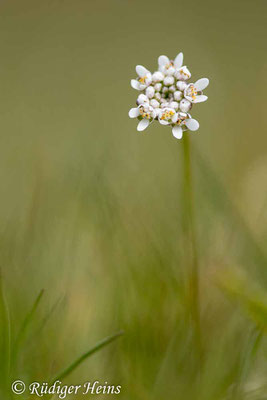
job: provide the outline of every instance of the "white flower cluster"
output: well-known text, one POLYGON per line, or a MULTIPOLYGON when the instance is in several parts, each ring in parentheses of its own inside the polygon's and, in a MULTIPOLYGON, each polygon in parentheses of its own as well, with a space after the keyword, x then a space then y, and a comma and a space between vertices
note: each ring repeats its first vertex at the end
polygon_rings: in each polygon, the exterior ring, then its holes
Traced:
POLYGON ((195 131, 199 128, 199 122, 192 118, 189 112, 194 104, 206 101, 208 97, 201 93, 208 86, 209 81, 206 77, 198 80, 194 83, 186 82, 191 78, 191 74, 187 67, 183 65, 183 54, 179 53, 173 62, 167 56, 161 55, 158 60, 158 70, 152 74, 151 72, 141 65, 136 66, 137 79, 131 79, 131 86, 142 93, 137 97, 137 107, 130 110, 129 113, 130 118, 137 118, 139 121, 137 128, 138 131, 142 131, 148 127, 154 120, 158 120, 162 125, 168 125, 172 127, 172 133, 177 139, 181 139, 184 131, 188 130, 195 131))

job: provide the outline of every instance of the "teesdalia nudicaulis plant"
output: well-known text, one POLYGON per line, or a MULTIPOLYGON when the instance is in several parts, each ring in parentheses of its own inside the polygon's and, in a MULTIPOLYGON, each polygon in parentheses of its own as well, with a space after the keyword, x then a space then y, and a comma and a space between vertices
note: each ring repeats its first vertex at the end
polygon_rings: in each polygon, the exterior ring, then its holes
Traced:
POLYGON ((198 121, 192 118, 190 113, 194 104, 206 101, 208 97, 204 95, 202 91, 208 86, 209 81, 206 77, 198 80, 194 83, 187 82, 191 78, 191 74, 187 67, 183 65, 183 53, 179 53, 176 57, 174 61, 163 55, 158 58, 158 70, 152 74, 151 72, 141 65, 136 66, 137 79, 131 79, 131 86, 135 89, 141 92, 137 99, 137 107, 133 108, 129 111, 130 118, 137 118, 139 122, 137 126, 137 131, 144 131, 153 121, 157 120, 162 125, 171 126, 173 135, 176 139, 181 139, 185 130, 195 131, 200 127, 198 121))

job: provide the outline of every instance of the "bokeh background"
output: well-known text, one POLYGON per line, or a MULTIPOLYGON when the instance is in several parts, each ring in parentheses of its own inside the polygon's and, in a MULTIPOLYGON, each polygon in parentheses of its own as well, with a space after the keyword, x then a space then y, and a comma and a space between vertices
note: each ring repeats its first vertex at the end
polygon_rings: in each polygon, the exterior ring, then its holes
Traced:
POLYGON ((2 281, 1 312, 1 399, 13 398, 8 385, 11 379, 20 378, 27 382, 46 381, 101 339, 123 329, 125 335, 86 361, 65 380, 71 383, 99 380, 122 385, 122 394, 108 398, 148 400, 153 399, 214 400, 267 399, 266 334, 267 325, 266 274, 267 203, 266 66, 266 0, 213 1, 105 0, 1 0, 0 7, 0 128, 0 185, 1 189, 0 226, 0 261, 2 281), (135 64, 142 64, 151 70, 156 69, 158 55, 166 54, 172 59, 180 51, 184 51, 185 63, 191 71, 193 81, 203 77, 209 77, 208 102, 194 108, 194 115, 200 122, 200 131, 191 135, 194 182, 194 206, 196 218, 198 255, 200 266, 200 305, 204 352, 204 364, 200 372, 196 367, 192 341, 192 328, 188 322, 185 284, 187 267, 183 257, 182 200, 182 144, 172 137, 171 131, 156 124, 140 135, 136 130, 136 122, 128 118, 128 110, 135 105, 136 93, 128 84, 135 75, 135 64), (31 313, 35 300, 43 288, 44 292, 35 312, 31 313))

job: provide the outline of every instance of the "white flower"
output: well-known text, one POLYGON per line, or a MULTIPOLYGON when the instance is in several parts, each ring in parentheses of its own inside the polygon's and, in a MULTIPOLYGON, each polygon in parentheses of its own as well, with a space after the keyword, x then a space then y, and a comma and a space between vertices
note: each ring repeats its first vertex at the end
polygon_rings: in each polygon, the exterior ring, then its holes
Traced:
POLYGON ((178 112, 180 113, 177 113, 174 119, 173 118, 172 130, 173 136, 177 138, 177 139, 181 139, 183 135, 183 132, 188 129, 192 131, 194 131, 198 130, 199 126, 199 124, 197 120, 191 118, 190 114, 178 112))
POLYGON ((156 117, 156 113, 154 109, 150 105, 146 104, 143 104, 139 106, 140 107, 130 109, 129 113, 129 117, 132 118, 138 118, 139 122, 137 126, 137 131, 142 131, 146 129, 155 118, 156 117))
POLYGON ((194 106, 194 104, 207 100, 207 96, 203 95, 202 91, 208 86, 209 81, 206 77, 198 80, 194 83, 188 83, 188 80, 191 76, 189 69, 183 65, 183 54, 179 53, 173 61, 166 56, 161 55, 158 59, 159 66, 157 71, 152 75, 150 71, 141 65, 137 65, 136 70, 138 78, 131 81, 132 87, 141 92, 137 98, 137 107, 130 110, 128 115, 132 118, 137 118, 139 122, 136 130, 143 131, 156 119, 160 124, 170 126, 173 134, 178 139, 182 138, 184 131, 189 130, 194 131, 199 128, 199 123, 188 113, 194 106))
POLYGON ((137 79, 132 79, 131 82, 131 86, 135 89, 141 91, 139 90, 143 90, 152 83, 152 76, 150 72, 144 67, 140 65, 137 65, 136 68, 136 72, 139 78, 137 79))
POLYGON ((197 103, 207 101, 208 97, 202 94, 202 90, 203 90, 208 86, 209 82, 210 81, 206 78, 202 78, 193 84, 189 84, 185 90, 184 97, 192 103, 197 103))
POLYGON ((177 113, 176 113, 175 109, 167 107, 165 108, 163 108, 160 113, 158 119, 159 117, 159 122, 164 125, 168 125, 172 123, 173 122, 175 122, 177 113))
POLYGON ((186 80, 190 79, 191 75, 191 74, 187 67, 185 66, 181 68, 175 72, 175 77, 179 80, 186 80))
POLYGON ((169 59, 167 56, 163 55, 158 58, 159 71, 163 72, 166 75, 174 75, 174 74, 176 70, 177 69, 181 68, 183 64, 183 53, 179 53, 176 57, 174 61, 169 60, 169 59))

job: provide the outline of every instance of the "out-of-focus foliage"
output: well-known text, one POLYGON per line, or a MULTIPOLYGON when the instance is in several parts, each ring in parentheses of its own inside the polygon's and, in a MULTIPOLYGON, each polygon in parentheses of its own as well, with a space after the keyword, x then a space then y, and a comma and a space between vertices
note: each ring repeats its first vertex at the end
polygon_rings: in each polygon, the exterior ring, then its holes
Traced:
POLYGON ((214 2, 210 0, 181 2, 103 0, 21 1, 1 1, 0 122, 0 179, 1 183, 0 242, 1 293, 0 298, 0 399, 13 398, 8 386, 13 379, 45 382, 55 376, 103 338, 123 330, 123 336, 88 359, 67 376, 64 382, 75 383, 98 380, 123 385, 119 398, 127 400, 266 400, 266 290, 267 286, 266 253, 267 187, 265 95, 263 87, 266 82, 266 4, 263 0, 214 2), (187 270, 182 209, 182 145, 167 131, 153 124, 144 134, 136 132, 135 123, 128 118, 128 109, 134 105, 136 94, 128 85, 136 64, 143 64, 150 69, 155 68, 158 54, 174 56, 180 51, 184 52, 186 65, 199 77, 211 78, 206 106, 196 108, 196 118, 201 121, 200 131, 192 135, 195 209, 200 277, 200 301, 203 359, 200 369, 196 359, 187 301, 187 270))

